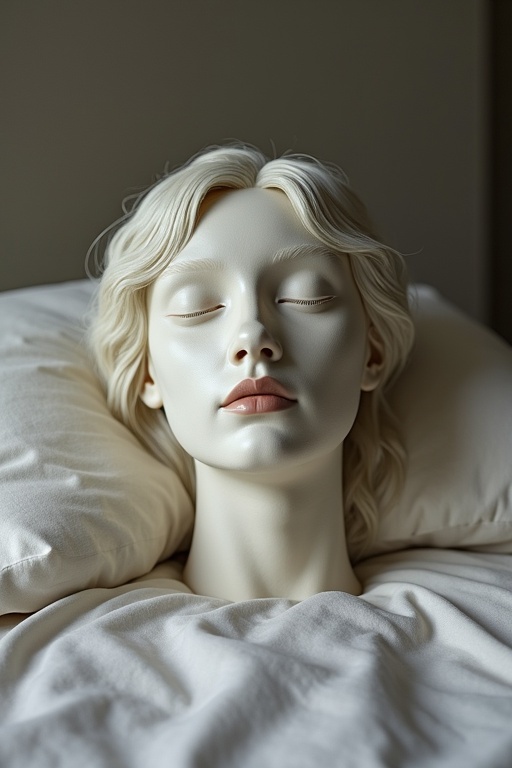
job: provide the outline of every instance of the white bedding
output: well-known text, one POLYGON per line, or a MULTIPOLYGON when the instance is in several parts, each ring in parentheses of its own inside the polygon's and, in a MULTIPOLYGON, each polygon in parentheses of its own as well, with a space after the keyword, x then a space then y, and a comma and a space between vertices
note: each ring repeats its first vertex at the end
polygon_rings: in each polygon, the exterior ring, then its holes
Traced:
POLYGON ((375 557, 357 568, 366 588, 361 598, 333 592, 320 594, 299 603, 278 599, 256 600, 235 604, 188 594, 169 564, 161 564, 146 578, 121 587, 86 590, 56 602, 25 619, 5 615, 0 646, 0 766, 12 768, 121 767, 295 768, 324 766, 444 768, 510 768, 512 764, 512 556, 422 549, 375 557))
POLYGON ((323 593, 299 603, 278 599, 232 603, 191 595, 180 581, 180 570, 167 559, 187 546, 194 515, 184 465, 163 466, 110 413, 83 343, 83 319, 93 287, 81 281, 2 294, 0 303, 0 768, 335 768, 512 768, 512 399, 512 350, 489 332, 466 319, 429 291, 417 290, 417 342, 411 363, 391 394, 404 432, 409 461, 405 488, 398 505, 380 520, 372 558, 356 568, 366 590, 360 599, 343 593, 323 593))

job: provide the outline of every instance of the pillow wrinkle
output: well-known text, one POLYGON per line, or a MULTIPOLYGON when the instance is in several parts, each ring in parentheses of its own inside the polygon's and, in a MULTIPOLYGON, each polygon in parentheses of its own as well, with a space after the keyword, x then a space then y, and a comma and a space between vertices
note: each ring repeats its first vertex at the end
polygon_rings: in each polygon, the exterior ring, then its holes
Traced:
POLYGON ((116 586, 144 574, 189 543, 193 519, 192 503, 173 467, 166 467, 151 457, 130 432, 109 414, 101 385, 94 372, 84 338, 84 320, 94 288, 87 280, 70 283, 19 290, 0 295, 0 500, 0 613, 34 611, 61 597, 91 586, 116 586))

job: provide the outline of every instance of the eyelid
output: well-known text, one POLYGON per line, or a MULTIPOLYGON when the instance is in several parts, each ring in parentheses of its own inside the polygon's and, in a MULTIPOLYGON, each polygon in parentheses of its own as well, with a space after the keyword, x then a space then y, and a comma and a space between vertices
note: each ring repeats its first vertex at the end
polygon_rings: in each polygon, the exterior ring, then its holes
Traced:
POLYGON ((291 303, 303 306, 309 306, 318 305, 332 301, 336 296, 331 295, 312 299, 298 299, 283 297, 285 298, 278 299, 278 303, 291 303))
POLYGON ((192 312, 188 313, 169 313, 166 317, 172 317, 185 318, 183 319, 198 317, 206 314, 211 313, 219 309, 224 308, 225 305, 219 303, 218 305, 202 310, 192 312))

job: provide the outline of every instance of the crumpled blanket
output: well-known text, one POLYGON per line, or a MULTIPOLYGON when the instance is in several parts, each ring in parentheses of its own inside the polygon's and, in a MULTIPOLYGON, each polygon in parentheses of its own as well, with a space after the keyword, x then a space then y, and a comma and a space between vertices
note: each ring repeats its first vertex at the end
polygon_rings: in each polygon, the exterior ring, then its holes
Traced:
POLYGON ((362 598, 329 591, 297 603, 281 599, 265 599, 234 603, 193 595, 178 581, 173 564, 162 564, 144 579, 114 589, 90 589, 61 600, 26 618, 4 617, 0 653, 0 767, 5 768, 147 768, 154 765, 175 768, 309 768, 327 767, 508 768, 512 765, 512 556, 424 549, 376 557, 359 566, 358 575, 365 585, 362 598))

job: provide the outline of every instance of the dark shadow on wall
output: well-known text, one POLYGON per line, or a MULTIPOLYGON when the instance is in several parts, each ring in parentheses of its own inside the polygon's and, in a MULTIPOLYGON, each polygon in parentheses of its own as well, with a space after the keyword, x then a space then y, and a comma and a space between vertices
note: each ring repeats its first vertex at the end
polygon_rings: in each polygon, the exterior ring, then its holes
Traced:
POLYGON ((492 0, 491 39, 490 43, 491 59, 490 75, 492 84, 491 173, 490 219, 492 238, 491 296, 490 294, 491 320, 492 327, 512 344, 512 86, 512 0, 492 0))

